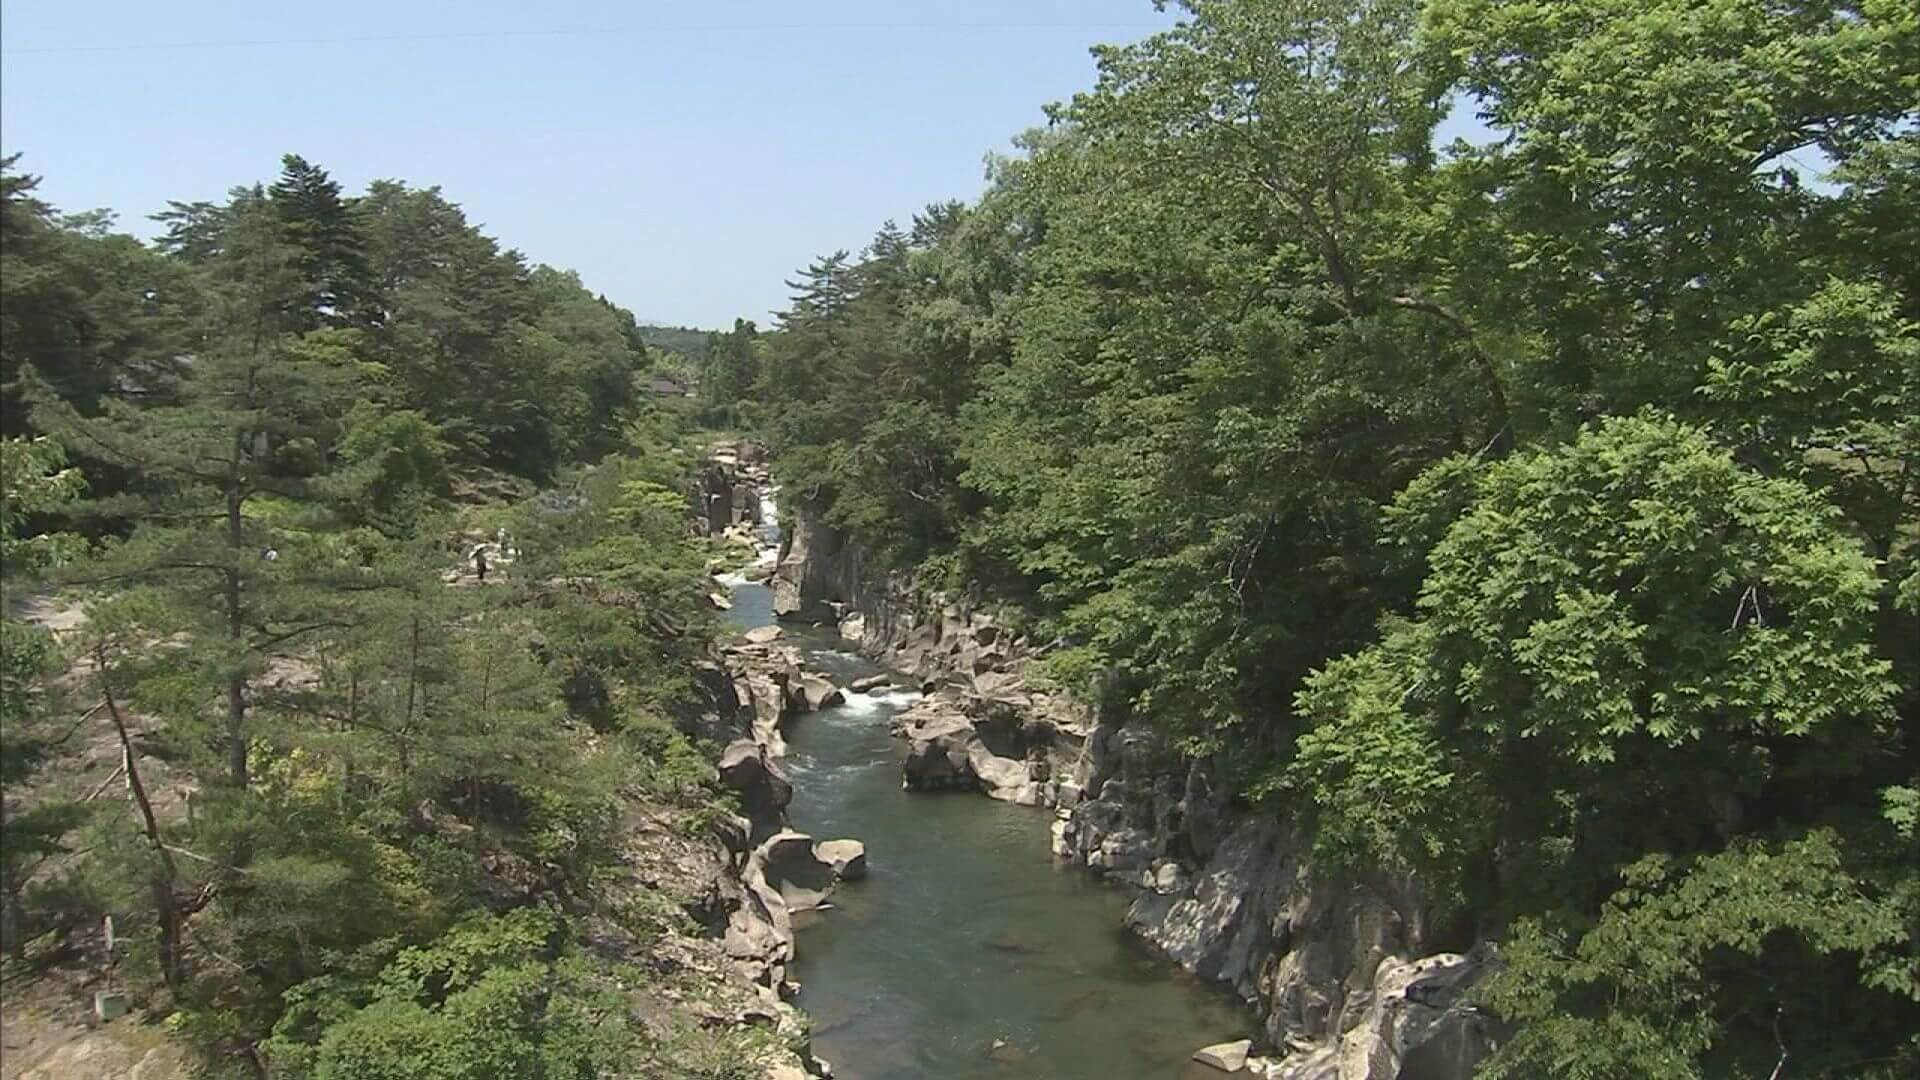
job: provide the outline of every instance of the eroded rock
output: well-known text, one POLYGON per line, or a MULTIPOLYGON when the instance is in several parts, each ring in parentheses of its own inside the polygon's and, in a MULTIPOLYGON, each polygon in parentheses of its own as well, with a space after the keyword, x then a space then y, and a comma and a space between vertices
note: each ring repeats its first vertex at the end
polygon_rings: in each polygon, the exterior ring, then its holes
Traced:
POLYGON ((718 763, 719 778, 724 786, 738 793, 751 826, 752 839, 756 842, 778 831, 784 823, 784 809, 792 798, 792 786, 783 769, 772 759, 763 745, 747 738, 732 743, 724 750, 718 763))
POLYGON ((816 858, 831 868, 834 877, 839 880, 857 880, 865 877, 867 872, 866 849, 860 841, 848 839, 821 841, 813 846, 816 858))
POLYGON ((822 676, 811 674, 802 675, 796 688, 800 703, 806 711, 818 711, 825 708, 844 703, 845 699, 844 693, 829 680, 822 676))
POLYGON ((766 883, 780 894, 788 913, 818 908, 832 892, 838 876, 834 866, 817 855, 812 836, 786 829, 765 840, 752 855, 753 870, 761 875, 766 883))

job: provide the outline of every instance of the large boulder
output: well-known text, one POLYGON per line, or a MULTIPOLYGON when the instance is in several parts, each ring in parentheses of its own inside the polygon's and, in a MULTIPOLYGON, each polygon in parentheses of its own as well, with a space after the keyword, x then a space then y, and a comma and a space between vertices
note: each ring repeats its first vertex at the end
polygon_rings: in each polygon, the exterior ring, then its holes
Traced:
POLYGON ((789 912, 805 911, 820 907, 832 892, 837 878, 835 867, 816 854, 814 840, 807 834, 786 830, 769 837, 754 853, 751 859, 764 880, 780 894, 789 912))
POLYGON ((896 731, 909 741, 903 767, 903 786, 915 790, 940 790, 971 787, 978 782, 972 768, 971 755, 977 743, 971 720, 932 699, 924 699, 896 720, 896 731))
POLYGON ((830 867, 837 880, 857 880, 865 877, 867 872, 865 845, 857 840, 841 839, 815 843, 814 854, 818 860, 830 867))
POLYGON ((844 693, 825 677, 809 673, 802 676, 794 688, 797 696, 796 704, 806 711, 816 711, 844 703, 845 699, 844 693))
POLYGON ((748 856, 738 876, 742 891, 737 906, 730 911, 721 938, 724 953, 739 971, 756 984, 771 988, 782 987, 792 957, 794 936, 791 910, 783 890, 768 875, 767 851, 770 844, 786 833, 781 832, 763 843, 748 856))
POLYGON ((1032 767, 1027 761, 995 755, 983 742, 975 741, 969 746, 967 765, 979 787, 993 798, 1028 806, 1038 806, 1042 802, 1044 786, 1034 780, 1032 767))
MULTIPOLYGON (((1273 925, 1284 911, 1299 869, 1278 829, 1250 822, 1224 841, 1218 854, 1176 894, 1143 893, 1128 912, 1127 923, 1182 966, 1202 977, 1250 990, 1273 935, 1273 925)), ((1098 850, 1104 859, 1125 861, 1143 839, 1138 830, 1120 828, 1103 839, 1098 850)))
POLYGON ((757 488, 749 482, 735 481, 731 491, 731 524, 738 526, 758 526, 761 522, 761 497, 757 488))
POLYGON ((1341 1080, 1467 1080, 1495 1047, 1498 1034, 1492 1021, 1469 1002, 1466 992, 1490 969, 1495 957, 1490 946, 1465 955, 1441 953, 1412 961, 1391 956, 1380 963, 1367 996, 1343 1020, 1348 1026, 1334 1047, 1341 1080))
POLYGON ((741 739, 732 743, 724 750, 718 763, 719 778, 725 787, 739 793, 742 806, 752 824, 753 839, 757 841, 777 831, 784 822, 784 809, 792 797, 792 785, 779 765, 769 757, 765 748, 753 740, 741 739))
POLYGON ((750 729, 748 733, 754 741, 766 747, 769 754, 775 757, 784 756, 785 748, 781 727, 795 711, 788 688, 792 685, 791 661, 784 646, 775 645, 736 649, 732 653, 736 666, 742 672, 735 680, 735 695, 751 707, 750 729))
POLYGON ((1097 846, 1087 854, 1085 861, 1088 867, 1112 872, 1132 880, 1149 867, 1154 858, 1155 850, 1150 836, 1139 829, 1123 828, 1105 835, 1097 846))

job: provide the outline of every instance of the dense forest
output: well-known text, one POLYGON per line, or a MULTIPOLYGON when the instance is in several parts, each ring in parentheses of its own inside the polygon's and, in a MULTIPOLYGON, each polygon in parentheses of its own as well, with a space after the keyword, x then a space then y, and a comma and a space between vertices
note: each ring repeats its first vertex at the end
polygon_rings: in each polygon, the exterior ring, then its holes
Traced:
POLYGON ((694 835, 727 811, 709 759, 675 724, 702 701, 698 675, 716 633, 704 550, 688 537, 684 480, 693 463, 677 412, 643 392, 652 360, 632 317, 560 270, 532 265, 480 232, 438 190, 382 181, 350 197, 320 168, 291 155, 275 183, 236 188, 223 203, 174 204, 152 245, 116 232, 105 214, 59 215, 9 158, 4 176, 4 561, 4 888, 10 1047, 31 975, 68 968, 105 971, 215 1075, 333 1078, 753 1077, 760 1031, 633 1023, 636 993, 698 998, 712 989, 650 950, 663 934, 692 927, 684 908, 625 872, 636 807, 653 807, 694 835), (84 613, 56 635, 24 617, 35 605, 84 613), (472 551, 481 544, 496 573, 475 581, 472 551), (97 933, 104 915, 117 919, 118 951, 97 933))
POLYGON ((702 357, 713 332, 689 327, 642 324, 638 329, 638 337, 650 348, 691 359, 702 357))
POLYGON ((856 539, 870 571, 910 573, 922 591, 971 593, 1049 647, 1048 676, 1106 711, 1161 728, 1231 781, 1244 807, 1298 824, 1320 859, 1364 873, 1408 874, 1452 913, 1451 941, 1499 940, 1505 963, 1481 1002, 1513 1032, 1484 1074, 1514 1077, 1912 1076, 1920 1066, 1920 234, 1920 9, 1902 2, 1351 0, 1189 0, 1178 28, 1097 54, 1099 79, 993 165, 985 196, 885 225, 861 254, 830 253, 803 270, 790 306, 768 331, 742 325, 708 349, 706 398, 766 435, 786 501, 856 539), (1478 116, 1480 135, 1442 144, 1435 132, 1448 114, 1478 116))
POLYGON ((1238 810, 1289 824, 1326 866, 1417 885, 1441 915, 1443 945, 1498 944, 1500 969, 1474 992, 1503 1034, 1485 1077, 1913 1077, 1920 1067, 1920 11, 1908 0, 1184 0, 1174 29, 1096 52, 1098 80, 994 160, 978 200, 941 203, 800 270, 786 312, 719 333, 656 327, 482 233, 440 189, 379 180, 355 196, 303 158, 217 202, 172 203, 151 243, 44 203, 14 157, 0 171, 0 555, 8 583, 0 667, 0 893, 7 993, 50 970, 103 968, 212 1075, 411 1080, 590 1077, 753 1078, 775 1028, 637 1021, 635 999, 700 1003, 708 989, 659 942, 690 927, 687 905, 634 883, 627 844, 642 804, 691 837, 731 813, 706 746, 687 735, 720 630, 684 490, 699 440, 745 431, 767 443, 784 507, 850 536, 870 573, 972 600, 1044 649, 1043 678, 1111 717, 1153 728, 1231 787, 1238 810))

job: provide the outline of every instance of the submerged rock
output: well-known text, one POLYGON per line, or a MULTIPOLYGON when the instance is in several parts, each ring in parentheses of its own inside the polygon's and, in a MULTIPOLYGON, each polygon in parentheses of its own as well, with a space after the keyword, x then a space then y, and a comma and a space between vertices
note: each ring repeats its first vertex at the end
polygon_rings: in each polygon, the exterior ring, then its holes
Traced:
POLYGON ((1028 1056, 1026 1051, 1002 1038, 995 1038, 989 1044, 985 1053, 989 1059, 1001 1065, 1017 1065, 1025 1062, 1028 1056))
POLYGON ((999 952, 1015 955, 1035 955, 1045 951, 1045 946, 1032 940, 1018 931, 1006 930, 989 939, 986 943, 989 948, 999 952))

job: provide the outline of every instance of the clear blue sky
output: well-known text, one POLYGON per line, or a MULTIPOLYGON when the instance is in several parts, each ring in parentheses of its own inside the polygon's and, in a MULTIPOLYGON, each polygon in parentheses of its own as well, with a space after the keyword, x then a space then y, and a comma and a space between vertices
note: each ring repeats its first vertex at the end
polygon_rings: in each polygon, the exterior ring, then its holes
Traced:
POLYGON ((440 187, 489 232, 534 260, 577 270, 587 284, 649 320, 716 327, 785 306, 784 280, 819 252, 860 248, 885 218, 904 219, 930 201, 979 193, 985 154, 1042 120, 1042 106, 1092 84, 1091 43, 1137 39, 1172 21, 1145 0, 849 0, 814 4, 742 0, 709 3, 335 0, 323 5, 192 0, 0 0, 0 147, 44 179, 40 194, 63 210, 114 208, 126 230, 151 236, 147 217, 170 200, 219 199, 229 186, 273 178, 282 152, 297 152, 329 169, 351 192, 380 176, 440 187))

